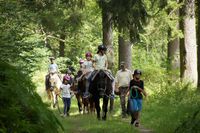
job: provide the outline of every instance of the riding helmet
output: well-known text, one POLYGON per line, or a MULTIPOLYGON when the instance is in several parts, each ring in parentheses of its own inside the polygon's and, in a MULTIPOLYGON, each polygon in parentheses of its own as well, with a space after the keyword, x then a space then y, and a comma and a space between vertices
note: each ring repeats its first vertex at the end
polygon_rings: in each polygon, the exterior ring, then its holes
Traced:
POLYGON ((87 57, 92 57, 92 54, 89 52, 88 52, 84 55, 87 57))
POLYGON ((70 81, 71 77, 69 75, 65 75, 64 78, 64 80, 70 81))
POLYGON ((105 45, 102 44, 98 46, 98 50, 100 51, 101 50, 106 51, 107 49, 105 45))
POLYGON ((136 71, 135 69, 133 75, 139 74, 142 75, 142 72, 140 70, 136 69, 136 71))

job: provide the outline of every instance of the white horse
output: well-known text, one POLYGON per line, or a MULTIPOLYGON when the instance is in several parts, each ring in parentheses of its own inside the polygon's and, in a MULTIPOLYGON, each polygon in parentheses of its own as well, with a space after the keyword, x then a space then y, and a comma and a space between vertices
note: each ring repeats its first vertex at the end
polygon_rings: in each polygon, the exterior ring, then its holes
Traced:
POLYGON ((57 76, 59 75, 55 73, 53 74, 49 74, 49 80, 47 81, 49 85, 48 84, 47 90, 48 98, 51 100, 53 100, 53 106, 55 109, 55 105, 57 104, 57 97, 60 93, 60 87, 62 84, 62 82, 59 76, 57 76))

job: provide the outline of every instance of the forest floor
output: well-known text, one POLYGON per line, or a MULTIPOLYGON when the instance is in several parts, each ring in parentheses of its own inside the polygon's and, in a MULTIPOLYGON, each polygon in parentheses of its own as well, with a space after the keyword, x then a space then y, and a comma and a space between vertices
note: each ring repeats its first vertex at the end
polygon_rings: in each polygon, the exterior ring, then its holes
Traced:
MULTIPOLYGON (((60 121, 64 128, 64 131, 60 130, 60 133, 100 133, 104 132, 117 133, 125 133, 123 132, 130 133, 134 132, 137 133, 151 133, 154 131, 145 128, 143 125, 137 128, 130 124, 131 117, 129 116, 126 118, 121 118, 120 113, 121 112, 120 109, 119 98, 115 100, 115 104, 114 106, 115 108, 113 112, 112 113, 108 113, 108 116, 106 121, 98 120, 97 121, 96 114, 81 114, 78 112, 78 108, 76 103, 76 99, 74 97, 72 100, 72 103, 70 111, 70 116, 66 117, 64 117, 60 116, 59 111, 56 109, 53 110, 56 116, 60 121)), ((61 111, 63 108, 61 100, 60 101, 61 111)))

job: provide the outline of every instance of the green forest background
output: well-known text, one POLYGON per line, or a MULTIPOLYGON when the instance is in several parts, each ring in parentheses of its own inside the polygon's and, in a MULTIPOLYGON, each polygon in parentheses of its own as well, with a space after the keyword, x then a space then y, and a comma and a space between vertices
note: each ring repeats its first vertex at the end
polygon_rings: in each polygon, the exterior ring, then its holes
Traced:
MULTIPOLYGON (((68 67, 73 67, 76 71, 79 66, 79 60, 85 57, 85 53, 90 50, 94 55, 97 50, 97 46, 103 43, 106 45, 112 45, 114 55, 112 71, 114 75, 118 69, 119 62, 123 60, 128 64, 128 68, 132 70, 139 69, 143 72, 142 78, 145 83, 145 88, 148 93, 148 97, 144 101, 144 107, 142 113, 141 121, 145 127, 160 133, 164 132, 168 133, 173 132, 186 132, 195 133, 200 132, 200 96, 199 92, 200 80, 198 80, 200 61, 199 47, 191 47, 200 44, 200 2, 197 0, 128 0, 0 0, 0 80, 0 132, 18 133, 25 132, 36 133, 41 132, 45 133, 66 132, 70 126, 70 122, 74 120, 81 121, 81 125, 85 128, 86 132, 99 132, 102 130, 88 130, 84 124, 84 120, 92 121, 92 119, 82 116, 78 119, 73 117, 63 122, 55 111, 52 111, 47 102, 46 94, 44 86, 44 78, 48 71, 49 57, 54 56, 61 72, 64 73, 68 67), (107 24, 104 19, 106 13, 111 15, 111 31, 108 36, 112 38, 111 40, 106 40, 104 34, 106 32, 105 28, 107 24), (190 40, 197 42, 191 46, 190 40), (191 22, 196 18, 195 23, 186 23, 191 22), (187 29, 195 30, 187 32, 187 29), (193 33, 194 36, 185 33, 193 33)), ((119 117, 110 119, 107 123, 113 125, 112 129, 102 124, 100 128, 110 132, 122 132, 126 131, 130 132, 136 129, 128 129, 128 121, 121 125, 115 121, 121 121, 119 117), (115 130, 115 126, 120 126, 122 130, 115 130)), ((115 112, 119 111, 121 107, 116 107, 115 112)), ((98 120, 93 123, 98 125, 98 120)), ((116 99, 117 104, 120 99, 116 99)))

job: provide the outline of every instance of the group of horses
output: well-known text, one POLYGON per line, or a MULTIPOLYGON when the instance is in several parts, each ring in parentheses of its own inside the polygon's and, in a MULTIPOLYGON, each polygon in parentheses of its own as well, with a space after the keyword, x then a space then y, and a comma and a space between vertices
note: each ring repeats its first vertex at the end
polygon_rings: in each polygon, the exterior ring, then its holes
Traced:
MULTIPOLYGON (((100 121, 101 117, 100 97, 101 98, 103 98, 103 102, 102 111, 103 111, 102 120, 106 120, 106 115, 108 111, 108 102, 112 93, 112 80, 107 73, 106 70, 99 70, 97 71, 96 71, 91 80, 90 83, 89 89, 90 95, 89 97, 85 97, 83 96, 86 90, 86 80, 87 80, 84 75, 81 79, 82 80, 76 81, 78 80, 74 79, 71 85, 71 89, 76 97, 78 105, 79 111, 84 113, 95 112, 95 108, 96 110, 97 117, 100 121)), ((48 79, 46 83, 46 89, 50 100, 51 98, 53 102, 53 107, 57 107, 55 106, 58 105, 58 97, 60 97, 60 86, 62 83, 62 78, 57 74, 49 74, 47 79, 48 79)), ((78 77, 82 75, 82 73, 80 73, 77 75, 78 77)))

